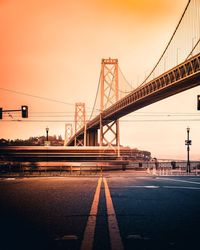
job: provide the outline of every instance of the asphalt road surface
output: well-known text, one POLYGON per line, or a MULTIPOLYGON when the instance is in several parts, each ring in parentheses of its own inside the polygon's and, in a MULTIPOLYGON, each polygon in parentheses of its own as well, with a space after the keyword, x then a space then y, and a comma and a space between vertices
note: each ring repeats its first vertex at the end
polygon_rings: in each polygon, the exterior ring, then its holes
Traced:
POLYGON ((111 250, 145 250, 152 249, 156 250, 199 249, 200 241, 200 177, 196 176, 172 177, 135 176, 130 172, 104 174, 103 177, 52 177, 30 178, 0 178, 0 250, 20 249, 55 250, 59 249, 72 250, 111 250))

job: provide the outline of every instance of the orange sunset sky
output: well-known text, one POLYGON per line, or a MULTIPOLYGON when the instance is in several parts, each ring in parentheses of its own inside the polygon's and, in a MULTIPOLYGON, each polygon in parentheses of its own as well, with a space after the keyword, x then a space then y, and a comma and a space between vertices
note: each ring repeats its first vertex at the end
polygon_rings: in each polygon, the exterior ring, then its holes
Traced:
MULTIPOLYGON (((0 106, 4 109, 18 109, 22 105, 28 105, 30 118, 25 121, 13 121, 21 118, 19 113, 12 113, 12 117, 5 114, 0 124, 0 138, 13 139, 44 135, 46 126, 48 126, 50 135, 64 135, 65 122, 73 121, 74 102, 86 102, 88 118, 94 102, 100 71, 101 58, 118 58, 120 67, 129 82, 135 86, 144 79, 145 73, 152 69, 167 44, 180 18, 188 0, 40 0, 0 0, 0 106), (58 102, 37 98, 32 96, 43 97, 60 101, 58 102), (26 93, 29 95, 20 94, 15 92, 26 93)), ((191 159, 200 160, 200 140, 199 121, 191 121, 192 117, 172 117, 172 119, 178 118, 185 119, 184 121, 127 122, 127 119, 133 120, 135 114, 142 115, 144 111, 146 116, 136 119, 161 119, 162 117, 149 117, 153 112, 170 113, 193 113, 197 119, 196 97, 200 92, 200 86, 164 100, 142 109, 122 119, 120 126, 121 144, 150 151, 155 158, 186 159, 186 148, 184 144, 186 137, 186 127, 190 125, 193 144, 191 148, 191 159)))

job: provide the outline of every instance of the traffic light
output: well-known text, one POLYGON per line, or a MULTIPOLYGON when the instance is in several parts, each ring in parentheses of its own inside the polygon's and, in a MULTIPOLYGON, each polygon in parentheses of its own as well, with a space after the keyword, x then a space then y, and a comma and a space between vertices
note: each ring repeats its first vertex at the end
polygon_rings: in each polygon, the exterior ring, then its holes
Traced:
POLYGON ((21 105, 22 117, 23 118, 28 118, 28 106, 24 106, 26 105, 22 106, 21 105))
POLYGON ((2 113, 2 108, 0 108, 0 119, 2 119, 2 115, 3 111, 2 113))
POLYGON ((200 95, 198 95, 197 98, 197 110, 200 110, 200 95))

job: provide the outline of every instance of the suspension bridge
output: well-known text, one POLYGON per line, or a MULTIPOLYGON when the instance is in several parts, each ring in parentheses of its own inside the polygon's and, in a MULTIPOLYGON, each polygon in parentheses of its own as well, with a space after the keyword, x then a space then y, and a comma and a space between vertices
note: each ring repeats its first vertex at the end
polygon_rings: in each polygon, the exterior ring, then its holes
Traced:
POLYGON ((72 124, 66 124, 65 143, 66 146, 106 146, 115 148, 119 148, 120 143, 119 122, 119 118, 158 101, 200 85, 200 0, 189 0, 179 21, 165 49, 157 62, 149 74, 139 86, 135 87, 128 83, 119 67, 117 59, 102 59, 100 76, 94 105, 89 120, 86 120, 85 103, 76 103, 75 108, 75 134, 72 133, 72 124))

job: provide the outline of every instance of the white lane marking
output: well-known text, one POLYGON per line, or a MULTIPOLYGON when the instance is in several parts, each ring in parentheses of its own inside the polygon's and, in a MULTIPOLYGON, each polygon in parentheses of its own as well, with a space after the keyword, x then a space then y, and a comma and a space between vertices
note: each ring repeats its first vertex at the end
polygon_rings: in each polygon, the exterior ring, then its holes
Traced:
POLYGON ((159 186, 136 186, 132 185, 134 186, 127 186, 125 187, 132 188, 159 188, 159 186))
POLYGON ((125 238, 128 240, 150 240, 150 238, 146 237, 143 236, 139 234, 134 234, 136 235, 129 235, 125 238))
MULTIPOLYGON (((150 179, 149 175, 148 177, 142 176, 137 176, 134 178, 139 179, 150 179)), ((128 177, 131 178, 133 177, 128 177)))
POLYGON ((196 190, 200 190, 200 187, 195 187, 179 186, 127 186, 124 188, 145 188, 154 189, 161 188, 176 189, 187 189, 196 190))
POLYGON ((102 181, 102 177, 101 176, 98 180, 98 182, 94 197, 92 205, 90 212, 85 230, 83 239, 81 247, 81 250, 92 250, 93 246, 94 236, 96 224, 96 220, 98 209, 99 200, 100 194, 100 189, 102 181))
POLYGON ((134 186, 128 186, 126 187, 133 188, 142 188, 155 189, 159 188, 161 186, 138 186, 132 185, 134 186))
POLYGON ((58 237, 54 240, 59 241, 63 241, 61 240, 65 241, 63 240, 69 240, 69 241, 73 240, 77 240, 79 238, 75 235, 65 235, 61 237, 58 237))
POLYGON ((182 182, 187 183, 193 184, 197 184, 200 185, 200 182, 189 181, 177 179, 167 178, 162 178, 156 177, 156 179, 168 181, 182 182))
POLYGON ((120 233, 116 216, 112 201, 109 188, 107 182, 105 178, 103 178, 104 185, 105 189, 106 203, 108 219, 108 226, 110 239, 111 247, 112 250, 122 250, 124 249, 121 238, 120 233))
POLYGON ((200 187, 192 187, 178 186, 163 186, 164 188, 173 189, 187 189, 196 190, 200 190, 200 187))

